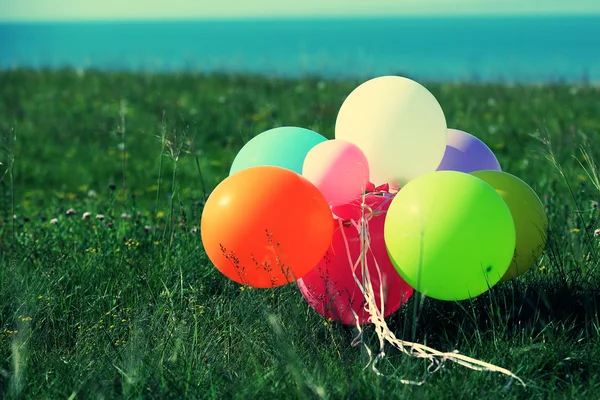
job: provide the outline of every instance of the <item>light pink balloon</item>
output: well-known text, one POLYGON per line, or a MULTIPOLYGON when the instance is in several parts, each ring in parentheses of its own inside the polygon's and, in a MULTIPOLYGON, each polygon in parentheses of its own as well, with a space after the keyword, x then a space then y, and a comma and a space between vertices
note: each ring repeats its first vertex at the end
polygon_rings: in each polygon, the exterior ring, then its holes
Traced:
MULTIPOLYGON (((370 314, 364 309, 364 297, 352 274, 352 267, 361 256, 361 241, 359 231, 351 224, 346 224, 334 232, 331 245, 324 257, 314 269, 296 282, 303 296, 310 306, 323 316, 344 324, 356 324, 352 309, 358 314, 360 324, 369 323, 370 314), (344 235, 347 239, 350 256, 349 260, 344 235)), ((372 215, 367 223, 370 236, 370 248, 367 254, 366 261, 374 292, 377 306, 380 311, 384 305, 384 318, 397 311, 413 294, 413 289, 400 277, 390 260, 384 240, 384 225, 386 212, 391 202, 391 197, 369 194, 364 201, 370 208, 366 211, 372 215), (383 288, 383 303, 380 293, 383 288), (379 268, 378 272, 375 261, 379 268)), ((361 213, 361 200, 353 201, 354 210, 344 207, 346 215, 356 219, 361 213)), ((360 263, 355 271, 358 281, 363 282, 360 263)))
POLYGON ((333 206, 347 204, 362 194, 369 182, 369 167, 367 158, 358 146, 349 142, 334 139, 319 143, 310 150, 306 156, 304 161, 302 175, 315 185, 324 195, 329 204, 333 206))

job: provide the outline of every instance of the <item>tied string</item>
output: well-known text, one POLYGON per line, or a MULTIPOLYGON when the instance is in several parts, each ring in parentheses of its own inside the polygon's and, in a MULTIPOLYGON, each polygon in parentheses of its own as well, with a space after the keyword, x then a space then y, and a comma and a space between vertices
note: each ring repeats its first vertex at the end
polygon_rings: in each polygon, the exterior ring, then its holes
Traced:
MULTIPOLYGON (((386 183, 378 186, 376 186, 370 181, 365 188, 365 193, 363 197, 369 194, 380 195, 388 198, 388 200, 386 201, 375 210, 374 210, 369 206, 364 203, 364 197, 362 200, 361 207, 364 212, 365 208, 369 210, 368 215, 363 213, 362 218, 364 219, 365 217, 369 220, 374 217, 378 216, 385 213, 381 208, 383 204, 387 204, 395 195, 390 193, 390 185, 386 183)), ((353 220, 349 219, 342 219, 341 222, 343 226, 348 227, 353 225, 360 231, 357 224, 353 220)))
MULTIPOLYGON (((361 217, 358 221, 354 220, 343 221, 339 220, 340 228, 347 223, 354 226, 360 234, 361 248, 360 257, 354 262, 351 255, 348 239, 343 229, 341 229, 353 277, 364 298, 364 310, 369 313, 370 317, 368 321, 373 324, 379 340, 379 350, 374 359, 371 350, 363 340, 363 330, 359 322, 359 315, 350 307, 355 319, 358 333, 352 342, 352 346, 363 345, 370 359, 364 369, 370 367, 377 375, 384 376, 377 368, 377 363, 385 357, 384 347, 387 342, 408 356, 430 360, 427 370, 427 375, 420 381, 401 379, 401 383, 421 386, 434 373, 440 370, 444 365, 446 361, 451 361, 470 369, 478 371, 489 371, 503 373, 511 378, 506 387, 510 386, 515 379, 525 387, 524 381, 508 370, 461 354, 456 350, 452 352, 442 352, 421 344, 406 341, 396 338, 395 334, 390 330, 384 318, 385 312, 383 283, 378 289, 382 307, 378 307, 367 263, 367 254, 371 254, 374 266, 380 282, 382 282, 380 267, 370 247, 370 237, 368 227, 369 220, 374 216, 384 213, 381 209, 382 205, 374 210, 366 204, 363 195, 361 217), (362 280, 357 277, 356 270, 359 266, 362 280)), ((387 201, 391 201, 395 197, 390 195, 387 201)))

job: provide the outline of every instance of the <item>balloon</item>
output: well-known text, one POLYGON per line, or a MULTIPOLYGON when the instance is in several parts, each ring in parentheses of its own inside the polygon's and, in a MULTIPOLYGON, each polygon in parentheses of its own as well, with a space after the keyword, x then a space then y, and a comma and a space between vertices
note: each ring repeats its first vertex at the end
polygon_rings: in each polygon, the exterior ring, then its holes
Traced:
POLYGON ((462 300, 478 296, 499 282, 511 263, 515 244, 515 227, 510 210, 500 195, 487 183, 471 175, 455 171, 438 171, 420 177, 410 182, 396 195, 389 208, 384 228, 385 241, 392 262, 402 277, 416 290, 430 297, 441 300, 462 300))
POLYGON ((482 141, 476 137, 468 133, 458 130, 452 129, 448 129, 447 138, 447 144, 443 159, 437 169, 438 171, 445 170, 450 170, 468 173, 481 170, 501 170, 500 164, 491 149, 482 141))
POLYGON ((545 247, 547 236, 546 232, 548 225, 548 220, 542 202, 532 188, 519 178, 505 172, 497 171, 478 171, 471 174, 483 180, 495 189, 502 197, 511 211, 516 231, 516 243, 514 257, 502 280, 506 281, 521 275, 537 262, 545 247))
POLYGON ((314 185, 297 173, 283 168, 270 166, 260 166, 246 169, 229 176, 217 186, 208 199, 201 216, 201 237, 207 255, 217 268, 227 277, 241 284, 259 288, 278 287, 294 281, 314 268, 325 253, 331 241, 334 227, 333 217, 325 198, 314 185))
POLYGON ((372 182, 377 185, 388 183, 394 187, 402 186, 407 182, 423 174, 435 171, 443 157, 447 140, 447 129, 445 117, 442 108, 433 95, 424 87, 412 80, 396 76, 383 76, 366 81, 353 90, 343 103, 338 114, 335 127, 335 138, 349 141, 359 146, 368 159, 372 182))
POLYGON ((317 186, 331 206, 343 205, 348 203, 362 194, 369 183, 369 168, 367 159, 359 147, 349 142, 334 139, 319 143, 308 152, 303 164, 302 175, 317 186))
POLYGON ((253 138, 245 144, 235 157, 230 170, 230 176, 237 172, 250 167, 259 166, 276 166, 288 169, 301 174, 304 159, 309 150, 316 145, 327 140, 324 136, 310 130, 298 127, 278 127, 261 133, 253 138))
MULTIPOLYGON (((323 316, 344 324, 357 324, 352 310, 357 313, 360 324, 368 323, 370 315, 364 308, 365 298, 352 274, 352 266, 359 260, 361 253, 361 240, 359 232, 355 226, 348 224, 349 226, 337 227, 329 249, 316 268, 297 281, 300 291, 311 307, 323 316), (348 240, 349 259, 344 237, 348 240)), ((376 195, 366 195, 365 202, 368 206, 368 230, 370 238, 370 248, 366 256, 366 263, 375 297, 376 304, 386 317, 397 311, 412 295, 413 289, 399 276, 391 262, 386 250, 383 231, 386 216, 385 212, 389 207, 392 198, 376 195), (382 305, 380 290, 384 292, 384 300, 382 305), (376 261, 379 268, 380 274, 377 270, 376 261)), ((352 203, 357 215, 361 214, 361 199, 352 203)), ((354 272, 362 283, 362 268, 359 263, 354 272)))

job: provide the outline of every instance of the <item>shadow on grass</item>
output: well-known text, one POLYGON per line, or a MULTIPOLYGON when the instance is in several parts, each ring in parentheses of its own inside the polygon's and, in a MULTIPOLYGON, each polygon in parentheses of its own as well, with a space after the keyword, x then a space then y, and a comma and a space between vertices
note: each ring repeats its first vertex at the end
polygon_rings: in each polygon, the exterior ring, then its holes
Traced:
POLYGON ((470 340, 475 335, 485 336, 492 335, 508 340, 525 337, 535 339, 544 335, 548 340, 558 335, 564 339, 577 340, 597 336, 600 326, 598 315, 598 304, 600 304, 600 287, 577 287, 555 286, 548 283, 538 283, 534 285, 528 285, 518 282, 507 282, 474 299, 461 302, 450 302, 424 298, 417 294, 397 313, 388 319, 389 328, 401 339, 422 342, 426 340, 427 344, 434 347, 439 346, 439 350, 450 351, 464 340, 470 340), (421 303, 415 308, 415 302, 421 303))

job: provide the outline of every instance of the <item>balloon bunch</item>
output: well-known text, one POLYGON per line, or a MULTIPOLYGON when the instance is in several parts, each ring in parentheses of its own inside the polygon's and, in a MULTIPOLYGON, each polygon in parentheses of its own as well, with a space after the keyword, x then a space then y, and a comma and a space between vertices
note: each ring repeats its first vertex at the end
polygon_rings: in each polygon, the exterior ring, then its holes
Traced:
POLYGON ((460 130, 447 129, 445 115, 436 98, 422 85, 404 77, 382 76, 361 84, 343 101, 335 126, 335 139, 329 140, 312 130, 296 127, 278 127, 257 135, 239 151, 231 167, 229 176, 212 192, 203 211, 201 225, 202 240, 209 258, 224 275, 242 284, 261 288, 276 287, 296 281, 302 294, 319 313, 342 323, 367 322, 361 290, 362 272, 356 268, 361 259, 366 266, 379 308, 385 308, 386 316, 396 311, 416 290, 438 300, 462 300, 480 295, 499 282, 519 276, 538 260, 545 244, 547 221, 542 204, 533 190, 522 180, 501 170, 499 162, 488 146, 476 137, 460 130))
POLYGON ((451 353, 441 353, 424 346, 400 341, 387 328, 384 319, 402 306, 415 291, 439 300, 456 301, 479 296, 501 281, 521 276, 541 256, 546 240, 547 217, 536 193, 522 179, 502 171, 496 156, 485 143, 467 132, 448 128, 442 108, 432 93, 415 81, 397 76, 383 76, 364 82, 351 92, 340 107, 335 126, 335 139, 330 140, 312 130, 296 127, 279 127, 261 133, 244 145, 235 158, 228 177, 211 193, 202 213, 201 236, 208 257, 223 274, 239 283, 259 288, 276 287, 295 282, 309 305, 323 316, 345 324, 374 324, 382 344, 386 341, 416 357, 451 359, 471 368, 494 370, 511 375, 508 371, 451 353))

